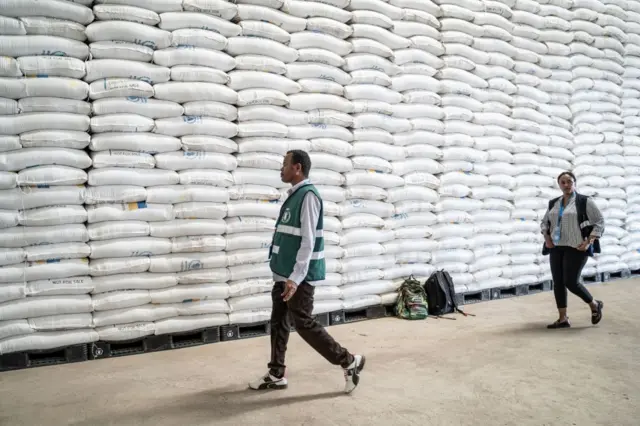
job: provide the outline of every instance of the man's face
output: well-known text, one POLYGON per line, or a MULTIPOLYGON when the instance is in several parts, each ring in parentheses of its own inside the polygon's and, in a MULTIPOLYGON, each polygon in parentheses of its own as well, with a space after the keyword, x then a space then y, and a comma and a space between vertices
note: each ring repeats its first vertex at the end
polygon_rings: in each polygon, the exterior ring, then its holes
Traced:
POLYGON ((281 169, 281 180, 286 183, 291 183, 295 179, 297 170, 301 166, 297 165, 292 165, 291 154, 287 154, 283 161, 283 165, 281 169))
POLYGON ((572 193, 574 189, 574 182, 571 176, 565 175, 563 175, 559 180, 559 185, 563 193, 568 195, 572 193))

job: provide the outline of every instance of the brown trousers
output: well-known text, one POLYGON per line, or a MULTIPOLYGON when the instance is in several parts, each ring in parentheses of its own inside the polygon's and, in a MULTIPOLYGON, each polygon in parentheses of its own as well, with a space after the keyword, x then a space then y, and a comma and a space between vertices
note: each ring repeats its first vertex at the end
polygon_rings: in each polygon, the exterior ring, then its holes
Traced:
POLYGON ((272 290, 271 339, 271 360, 268 366, 270 374, 279 378, 283 377, 285 372, 285 355, 290 333, 292 319, 296 329, 301 338, 332 364, 339 365, 344 368, 349 366, 354 360, 353 355, 335 341, 326 331, 312 316, 314 296, 314 287, 306 282, 302 282, 298 287, 294 295, 288 302, 284 302, 282 294, 285 287, 285 282, 276 282, 272 290))

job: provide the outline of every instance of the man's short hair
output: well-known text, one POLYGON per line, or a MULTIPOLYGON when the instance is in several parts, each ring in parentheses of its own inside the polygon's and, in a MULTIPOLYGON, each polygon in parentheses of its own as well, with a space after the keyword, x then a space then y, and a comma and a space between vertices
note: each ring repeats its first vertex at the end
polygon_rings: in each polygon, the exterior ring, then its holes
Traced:
POLYGON ((286 153, 291 156, 292 165, 296 164, 300 164, 302 172, 305 178, 307 178, 311 169, 311 160, 307 152, 300 150, 291 150, 286 153))

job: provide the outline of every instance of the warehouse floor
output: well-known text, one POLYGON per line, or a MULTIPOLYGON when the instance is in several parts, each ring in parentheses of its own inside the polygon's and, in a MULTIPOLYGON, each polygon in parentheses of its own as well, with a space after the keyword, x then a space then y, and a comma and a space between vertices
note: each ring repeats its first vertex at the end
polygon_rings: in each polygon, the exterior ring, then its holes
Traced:
POLYGON ((328 364, 293 333, 289 348, 289 389, 264 394, 246 390, 246 382, 264 373, 269 352, 267 337, 157 353, 12 372, 0 374, 0 425, 63 425, 283 425, 499 425, 637 425, 640 414, 640 315, 636 301, 640 299, 640 279, 589 286, 595 296, 605 301, 605 320, 597 327, 591 326, 588 309, 575 297, 569 298, 573 329, 548 332, 544 326, 555 317, 552 292, 465 307, 478 317, 458 317, 457 321, 430 319, 424 322, 383 319, 328 328, 330 332, 353 351, 365 351, 368 363, 360 386, 351 396, 342 395, 343 378, 340 370, 328 364))

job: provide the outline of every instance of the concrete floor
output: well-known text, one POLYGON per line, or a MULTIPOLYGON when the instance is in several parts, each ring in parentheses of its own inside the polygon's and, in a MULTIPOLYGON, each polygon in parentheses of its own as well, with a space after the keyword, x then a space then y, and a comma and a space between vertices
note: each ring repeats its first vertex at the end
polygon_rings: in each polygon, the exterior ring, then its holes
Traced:
POLYGON ((268 337, 223 343, 172 351, 12 372, 0 374, 0 425, 151 425, 155 426, 238 425, 480 425, 484 426, 569 425, 640 425, 640 312, 636 310, 640 292, 640 279, 589 286, 593 294, 605 302, 605 318, 599 326, 591 327, 589 311, 574 295, 570 297, 571 330, 547 331, 544 326, 555 318, 553 295, 548 293, 469 306, 465 307, 477 317, 412 322, 390 318, 332 327, 328 331, 352 351, 366 353, 368 362, 359 388, 350 396, 342 395, 343 378, 340 370, 328 364, 293 333, 288 354, 290 389, 260 394, 246 389, 246 382, 264 373, 269 352, 268 337))

